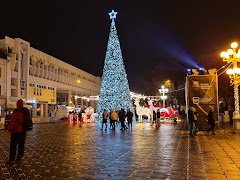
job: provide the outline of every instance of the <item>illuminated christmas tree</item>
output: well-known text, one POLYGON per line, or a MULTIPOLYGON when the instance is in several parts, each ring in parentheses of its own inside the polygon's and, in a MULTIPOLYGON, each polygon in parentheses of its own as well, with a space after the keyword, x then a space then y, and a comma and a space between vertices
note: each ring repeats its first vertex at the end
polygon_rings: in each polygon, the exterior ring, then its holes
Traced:
POLYGON ((130 93, 129 86, 124 64, 120 47, 120 43, 118 37, 114 19, 116 18, 117 12, 112 11, 109 15, 110 15, 111 23, 110 31, 105 60, 100 91, 99 101, 97 111, 100 116, 99 117, 101 120, 103 110, 106 109, 107 111, 114 110, 119 110, 122 108, 126 110, 129 108, 133 111, 133 107, 132 102, 130 97, 130 93))

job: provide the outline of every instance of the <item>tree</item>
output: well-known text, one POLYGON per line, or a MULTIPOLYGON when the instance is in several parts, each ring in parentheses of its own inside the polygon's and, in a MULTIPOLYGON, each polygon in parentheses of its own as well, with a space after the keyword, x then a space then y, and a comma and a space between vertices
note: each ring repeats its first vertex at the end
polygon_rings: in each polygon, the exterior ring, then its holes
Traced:
POLYGON ((111 23, 110 31, 105 60, 101 84, 99 100, 97 111, 101 118, 104 108, 108 111, 113 110, 120 110, 121 108, 126 109, 130 108, 133 112, 133 107, 132 102, 130 97, 130 93, 129 86, 124 64, 120 47, 120 43, 118 37, 114 19, 115 20, 117 12, 112 11, 109 15, 110 15, 111 23))

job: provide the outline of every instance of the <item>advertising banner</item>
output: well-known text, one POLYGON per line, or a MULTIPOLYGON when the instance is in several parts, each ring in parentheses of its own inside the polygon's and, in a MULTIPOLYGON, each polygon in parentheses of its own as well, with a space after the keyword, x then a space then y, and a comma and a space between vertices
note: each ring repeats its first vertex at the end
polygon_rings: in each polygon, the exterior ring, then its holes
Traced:
POLYGON ((216 122, 218 119, 218 86, 217 75, 215 74, 208 74, 206 75, 190 75, 186 77, 186 102, 187 110, 191 107, 192 107, 196 108, 198 115, 198 123, 201 127, 202 124, 202 128, 205 129, 207 124, 207 115, 211 107, 213 109, 214 117, 216 122))

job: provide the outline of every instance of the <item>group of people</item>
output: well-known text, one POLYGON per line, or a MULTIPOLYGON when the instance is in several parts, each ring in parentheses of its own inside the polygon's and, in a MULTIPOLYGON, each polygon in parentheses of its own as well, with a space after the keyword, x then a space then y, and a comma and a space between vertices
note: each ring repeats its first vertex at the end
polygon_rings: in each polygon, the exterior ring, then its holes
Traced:
MULTIPOLYGON (((198 112, 197 114, 196 108, 192 107, 190 107, 188 111, 189 130, 189 134, 191 137, 195 137, 197 135, 198 129, 197 121, 198 117, 198 112)), ((213 113, 213 109, 211 106, 210 109, 207 115, 207 117, 208 125, 211 126, 207 129, 207 133, 209 134, 211 130, 212 132, 212 134, 216 134, 215 131, 215 121, 213 113)))
POLYGON ((153 116, 152 120, 153 118, 151 126, 155 123, 156 123, 156 128, 159 128, 161 124, 160 122, 161 112, 160 114, 160 109, 158 109, 156 113, 154 109, 153 112, 153 116))
POLYGON ((108 113, 106 109, 104 109, 102 116, 102 129, 100 130, 103 130, 104 123, 105 125, 105 132, 107 129, 107 123, 109 118, 110 125, 110 129, 115 130, 116 126, 116 123, 119 122, 121 123, 121 129, 119 130, 124 130, 130 128, 132 129, 133 114, 130 110, 130 109, 127 110, 127 114, 124 109, 122 109, 118 111, 112 110, 108 113), (127 119, 127 120, 128 128, 125 123, 125 119, 127 119))

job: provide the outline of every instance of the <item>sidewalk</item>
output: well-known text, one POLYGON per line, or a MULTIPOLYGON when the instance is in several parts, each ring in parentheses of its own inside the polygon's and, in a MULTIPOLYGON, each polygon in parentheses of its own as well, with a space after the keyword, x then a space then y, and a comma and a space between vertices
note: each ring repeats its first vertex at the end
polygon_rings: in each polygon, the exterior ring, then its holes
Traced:
POLYGON ((150 179, 178 179, 208 179, 212 180, 225 179, 239 179, 240 175, 240 134, 233 134, 229 125, 224 129, 217 130, 216 135, 209 135, 205 132, 199 132, 196 138, 189 137, 188 132, 183 123, 173 124, 162 124, 158 130, 148 123, 133 123, 133 130, 120 131, 119 125, 115 132, 109 129, 106 131, 101 131, 101 123, 84 123, 82 127, 68 125, 64 122, 56 123, 36 124, 33 131, 29 131, 27 136, 25 156, 22 164, 10 166, 4 162, 8 159, 10 134, 6 131, 0 131, 0 170, 1 178, 6 179, 101 179, 129 179, 133 180, 150 179))

